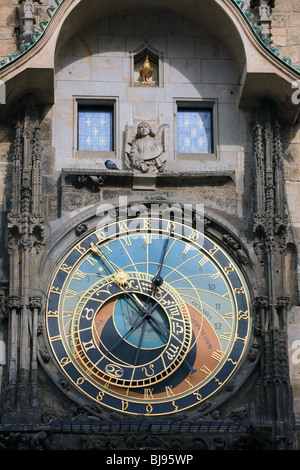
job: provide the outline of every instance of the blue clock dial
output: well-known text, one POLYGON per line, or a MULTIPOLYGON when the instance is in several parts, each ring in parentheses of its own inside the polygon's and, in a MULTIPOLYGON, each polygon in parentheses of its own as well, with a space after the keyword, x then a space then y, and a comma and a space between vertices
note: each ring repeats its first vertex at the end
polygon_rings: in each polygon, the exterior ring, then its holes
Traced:
POLYGON ((217 243, 190 227, 163 219, 138 218, 116 222, 89 234, 72 248, 62 260, 52 278, 49 289, 46 316, 47 333, 53 353, 59 366, 74 385, 87 397, 109 408, 130 414, 159 415, 174 413, 197 405, 218 392, 238 368, 247 349, 251 328, 250 298, 244 277, 234 262, 217 243))

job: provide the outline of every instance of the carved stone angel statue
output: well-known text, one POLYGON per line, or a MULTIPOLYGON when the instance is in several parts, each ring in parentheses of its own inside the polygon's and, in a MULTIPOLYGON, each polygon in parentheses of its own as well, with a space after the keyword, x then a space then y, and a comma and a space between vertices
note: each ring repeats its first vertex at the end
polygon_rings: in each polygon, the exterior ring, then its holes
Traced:
POLYGON ((154 134, 153 130, 148 122, 143 121, 138 125, 136 130, 133 126, 126 126, 125 136, 126 138, 125 150, 127 159, 127 163, 130 168, 137 172, 145 173, 152 172, 163 172, 166 164, 166 153, 168 149, 169 133, 169 125, 165 124, 160 126, 156 134, 154 134))

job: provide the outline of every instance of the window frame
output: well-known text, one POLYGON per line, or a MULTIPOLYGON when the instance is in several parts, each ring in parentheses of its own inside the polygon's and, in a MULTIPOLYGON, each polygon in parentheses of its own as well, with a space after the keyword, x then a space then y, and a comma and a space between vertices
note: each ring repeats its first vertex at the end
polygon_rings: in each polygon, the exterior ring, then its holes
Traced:
POLYGON ((202 100, 189 99, 181 98, 183 99, 176 98, 174 103, 175 109, 174 114, 175 120, 174 127, 175 133, 174 137, 175 145, 175 155, 177 160, 216 160, 218 157, 218 145, 217 104, 217 100, 208 99, 208 100, 200 99, 202 100), (211 153, 183 153, 178 151, 178 109, 190 109, 209 110, 211 113, 211 153))
POLYGON ((76 96, 74 99, 74 143, 73 145, 76 157, 83 158, 89 158, 93 157, 98 158, 117 158, 118 139, 117 126, 117 121, 118 117, 117 112, 118 107, 117 104, 117 97, 80 97, 76 96), (112 131, 113 135, 113 151, 104 151, 96 150, 98 151, 88 150, 79 150, 79 107, 83 105, 98 107, 111 107, 113 115, 112 131))

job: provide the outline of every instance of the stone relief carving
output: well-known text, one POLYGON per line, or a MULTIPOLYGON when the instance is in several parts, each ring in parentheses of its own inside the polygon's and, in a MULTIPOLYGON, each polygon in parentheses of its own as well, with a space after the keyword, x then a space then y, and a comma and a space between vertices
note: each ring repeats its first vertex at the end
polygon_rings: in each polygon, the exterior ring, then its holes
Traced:
POLYGON ((167 158, 165 153, 168 151, 169 139, 169 125, 165 124, 159 126, 157 133, 154 133, 150 124, 143 120, 137 127, 137 129, 133 126, 126 126, 125 135, 126 140, 125 144, 126 162, 128 167, 138 173, 162 173, 165 168, 167 158))

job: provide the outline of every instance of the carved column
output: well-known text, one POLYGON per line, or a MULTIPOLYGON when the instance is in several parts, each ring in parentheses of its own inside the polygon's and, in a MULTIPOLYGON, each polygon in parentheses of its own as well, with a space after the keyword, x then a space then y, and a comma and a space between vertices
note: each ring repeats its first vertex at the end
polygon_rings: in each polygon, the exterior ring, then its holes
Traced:
POLYGON ((19 316, 21 308, 21 299, 18 295, 13 295, 8 297, 7 301, 7 305, 10 311, 9 320, 8 343, 8 352, 7 350, 8 357, 7 378, 6 401, 6 405, 9 410, 16 408, 16 392, 18 373, 18 338, 19 320, 19 316))
POLYGON ((263 102, 257 112, 257 121, 254 127, 254 169, 255 189, 253 227, 256 252, 261 258, 261 263, 264 267, 264 273, 266 289, 263 300, 257 298, 257 306, 261 319, 261 369, 260 408, 264 413, 263 420, 272 422, 274 427, 274 441, 277 447, 291 448, 292 435, 293 411, 291 389, 289 378, 289 367, 287 343, 287 330, 286 319, 288 303, 288 299, 286 295, 285 274, 286 267, 285 262, 288 220, 285 190, 284 165, 284 158, 280 134, 280 129, 276 116, 276 110, 270 102, 263 102))
POLYGON ((40 126, 38 118, 38 112, 32 96, 28 96, 23 103, 22 115, 18 119, 16 125, 16 136, 13 163, 12 193, 10 213, 8 215, 9 253, 10 272, 8 301, 10 310, 8 347, 9 351, 7 387, 5 413, 9 416, 8 421, 12 422, 20 420, 34 422, 38 403, 37 384, 37 363, 36 356, 37 320, 38 312, 41 305, 41 298, 37 297, 38 289, 38 274, 36 270, 44 235, 43 228, 43 217, 41 176, 41 157, 39 145, 40 135, 40 126), (12 403, 10 392, 13 386, 15 390, 15 399, 12 403))
POLYGON ((38 315, 42 307, 42 297, 34 296, 29 298, 29 306, 31 310, 32 314, 31 333, 32 342, 31 363, 31 373, 32 395, 32 404, 33 408, 38 408, 38 392, 37 369, 38 366, 37 361, 37 345, 38 323, 38 315))

